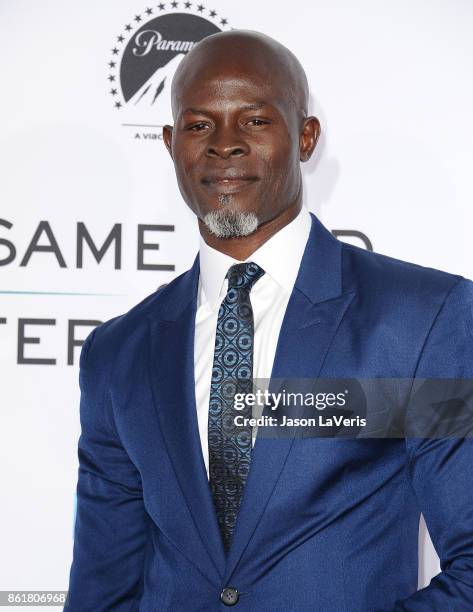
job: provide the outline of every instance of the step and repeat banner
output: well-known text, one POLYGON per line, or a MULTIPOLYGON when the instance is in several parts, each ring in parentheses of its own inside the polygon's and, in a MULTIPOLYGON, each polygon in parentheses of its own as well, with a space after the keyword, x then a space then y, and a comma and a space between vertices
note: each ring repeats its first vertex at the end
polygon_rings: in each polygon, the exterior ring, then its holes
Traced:
MULTIPOLYGON (((471 230, 473 222, 473 83, 471 76, 473 49, 473 4, 465 0, 385 0, 240 1, 152 2, 145 0, 111 0, 71 2, 60 0, 2 0, 0 7, 1 56, 0 207, 0 447, 2 494, 0 509, 0 590, 66 590, 72 554, 79 423, 78 360, 82 341, 96 324, 122 313, 191 265, 198 246, 197 225, 179 194, 170 158, 161 139, 162 125, 171 122, 169 87, 177 65, 194 44, 212 33, 237 28, 261 31, 281 41, 299 57, 307 73, 311 89, 310 112, 320 117, 323 133, 316 155, 303 167, 305 203, 339 239, 398 258, 473 277, 471 230)), ((438 571, 438 561, 424 526, 420 532, 420 586, 438 571)))

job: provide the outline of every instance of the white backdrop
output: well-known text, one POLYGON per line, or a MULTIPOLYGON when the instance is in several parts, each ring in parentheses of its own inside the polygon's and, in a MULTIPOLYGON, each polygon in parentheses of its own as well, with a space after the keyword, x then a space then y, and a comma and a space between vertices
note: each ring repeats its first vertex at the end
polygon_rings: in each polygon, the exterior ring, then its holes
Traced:
MULTIPOLYGON (((62 1, 2 0, 0 7, 0 76, 2 85, 0 147, 0 449, 2 488, 0 511, 0 590, 18 589, 66 590, 72 553, 79 426, 78 347, 73 351, 74 363, 68 364, 68 329, 72 321, 101 321, 121 313, 191 265, 197 248, 197 225, 180 198, 171 161, 160 138, 160 126, 169 121, 169 80, 180 57, 154 48, 153 33, 142 34, 141 47, 134 37, 142 30, 158 31, 166 25, 174 40, 189 40, 218 29, 241 28, 263 31, 287 45, 300 59, 307 71, 312 93, 310 110, 322 120, 323 138, 314 159, 303 166, 306 204, 330 230, 359 230, 371 240, 375 251, 473 278, 473 263, 470 230, 472 223, 473 109, 473 3, 469 0, 374 0, 248 1, 212 0, 212 5, 166 2, 164 7, 141 0, 62 1), (77 262, 78 234, 84 227, 99 249, 114 227, 116 239, 98 263, 85 242, 82 266, 77 262), (145 249, 143 262, 168 269, 138 269, 139 226, 145 243, 159 243, 159 249, 145 249), (148 108, 146 89, 149 75, 153 84, 165 81, 156 103, 148 108), (33 359, 48 359, 54 363, 21 363, 33 359), (144 230, 143 225, 168 226, 144 230)), ((439 569, 428 535, 422 529, 419 583, 424 586, 439 569)), ((74 337, 81 341, 92 328, 91 324, 75 326, 74 337)), ((364 245, 355 237, 345 239, 364 245)))

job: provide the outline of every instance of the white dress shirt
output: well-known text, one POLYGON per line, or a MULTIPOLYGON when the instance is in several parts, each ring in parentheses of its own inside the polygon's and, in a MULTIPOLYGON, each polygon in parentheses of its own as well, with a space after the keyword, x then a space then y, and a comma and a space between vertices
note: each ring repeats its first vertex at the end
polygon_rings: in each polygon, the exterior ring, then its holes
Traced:
MULTIPOLYGON (((246 260, 254 262, 266 272, 253 286, 250 295, 254 320, 253 370, 253 379, 270 379, 280 330, 287 306, 299 269, 311 228, 311 218, 307 210, 303 207, 297 217, 268 240, 246 260)), ((228 281, 224 278, 232 265, 243 262, 234 259, 212 248, 201 237, 199 254, 200 260, 200 271, 195 329, 194 360, 195 386, 197 412, 199 431, 205 465, 208 473, 208 412, 217 320, 219 307, 227 292, 228 281)))

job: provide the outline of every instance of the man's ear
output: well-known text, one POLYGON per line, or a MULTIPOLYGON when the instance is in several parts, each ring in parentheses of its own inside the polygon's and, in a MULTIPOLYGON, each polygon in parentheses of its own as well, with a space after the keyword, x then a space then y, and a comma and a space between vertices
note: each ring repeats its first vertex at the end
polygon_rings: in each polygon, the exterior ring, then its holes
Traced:
POLYGON ((163 128, 162 132, 163 140, 168 151, 172 159, 172 139, 173 127, 169 125, 164 125, 163 128))
POLYGON ((314 116, 305 117, 300 138, 300 160, 304 162, 309 160, 317 144, 321 131, 320 121, 314 116))

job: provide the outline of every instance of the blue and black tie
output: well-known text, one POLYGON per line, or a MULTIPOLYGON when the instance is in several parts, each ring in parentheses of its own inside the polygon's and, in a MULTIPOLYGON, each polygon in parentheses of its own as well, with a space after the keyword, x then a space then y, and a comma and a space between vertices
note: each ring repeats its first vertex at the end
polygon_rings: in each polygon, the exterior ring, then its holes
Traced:
POLYGON ((209 405, 208 434, 209 458, 209 480, 225 552, 229 550, 230 544, 250 465, 252 446, 252 426, 237 426, 234 422, 234 416, 251 417, 251 406, 237 411, 234 406, 235 393, 251 393, 253 382, 253 357, 254 329, 253 312, 250 299, 250 291, 255 282, 264 275, 264 271, 254 262, 233 265, 227 273, 228 285, 227 293, 221 304, 218 315, 209 405))

